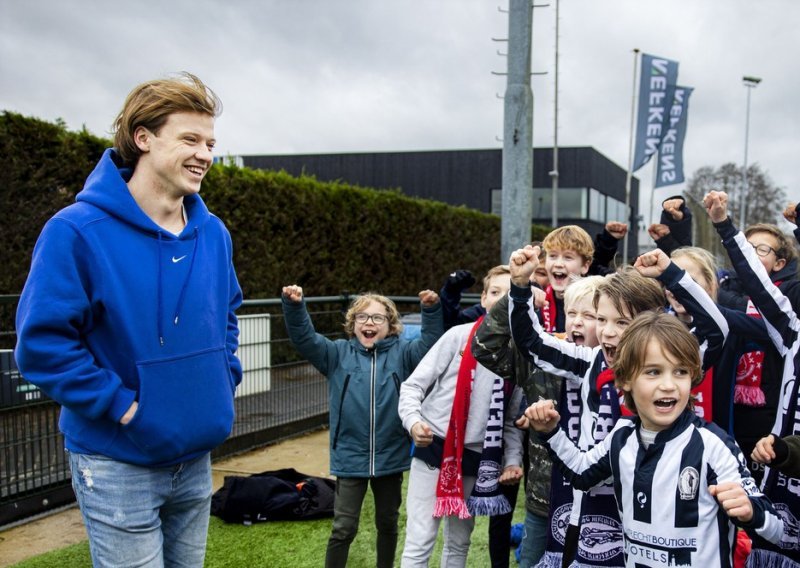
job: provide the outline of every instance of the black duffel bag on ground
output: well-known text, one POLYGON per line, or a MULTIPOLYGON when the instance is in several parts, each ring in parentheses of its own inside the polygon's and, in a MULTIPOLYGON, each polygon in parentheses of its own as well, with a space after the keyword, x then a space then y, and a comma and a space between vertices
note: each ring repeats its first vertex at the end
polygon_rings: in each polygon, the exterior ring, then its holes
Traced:
POLYGON ((212 497, 211 514, 219 517, 226 522, 250 524, 256 522, 284 520, 306 520, 333 516, 333 507, 335 488, 335 481, 326 478, 310 476, 290 468, 272 471, 268 471, 248 476, 225 476, 223 485, 212 497))

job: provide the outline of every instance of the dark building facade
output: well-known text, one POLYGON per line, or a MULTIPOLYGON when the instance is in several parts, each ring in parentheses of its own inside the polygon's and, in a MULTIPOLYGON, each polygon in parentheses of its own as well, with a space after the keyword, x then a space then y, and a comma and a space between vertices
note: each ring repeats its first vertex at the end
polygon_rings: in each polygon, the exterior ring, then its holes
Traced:
MULTIPOLYGON (((256 169, 283 170, 292 175, 310 174, 322 181, 339 180, 356 185, 378 189, 398 189, 404 194, 467 207, 499 215, 501 210, 502 153, 500 149, 296 155, 278 155, 242 156, 243 166, 256 169)), ((592 147, 559 147, 558 225, 577 224, 593 235, 601 230, 607 221, 627 221, 633 229, 629 234, 629 258, 637 252, 637 230, 639 183, 636 178, 632 178, 629 216, 625 211, 625 192, 626 170, 613 162, 592 147)), ((553 169, 552 148, 536 148, 533 152, 533 222, 551 225, 551 179, 548 173, 553 169)))

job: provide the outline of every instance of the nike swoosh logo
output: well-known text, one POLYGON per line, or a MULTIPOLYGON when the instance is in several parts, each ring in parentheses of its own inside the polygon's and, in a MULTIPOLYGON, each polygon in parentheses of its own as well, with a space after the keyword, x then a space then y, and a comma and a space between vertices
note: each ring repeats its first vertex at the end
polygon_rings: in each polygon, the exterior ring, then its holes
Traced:
POLYGON ((177 263, 184 259, 188 255, 184 255, 182 256, 177 258, 173 256, 171 260, 172 260, 173 263, 177 263))

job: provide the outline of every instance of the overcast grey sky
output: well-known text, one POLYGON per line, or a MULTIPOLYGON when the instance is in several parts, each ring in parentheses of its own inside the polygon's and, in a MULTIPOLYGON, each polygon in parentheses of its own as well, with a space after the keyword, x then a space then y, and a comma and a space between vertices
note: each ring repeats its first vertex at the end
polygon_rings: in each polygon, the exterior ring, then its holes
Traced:
MULTIPOLYGON (((501 147, 504 77, 490 73, 506 71, 505 46, 490 39, 507 37, 507 0, 138 0, 132 3, 91 0, 0 0, 0 108, 49 120, 62 118, 71 129, 86 128, 105 137, 128 91, 139 82, 185 69, 198 75, 221 96, 225 109, 216 126, 219 154, 320 153, 501 147)), ((796 201, 800 182, 797 154, 799 76, 794 59, 800 51, 800 3, 796 0, 562 0, 560 6, 559 145, 591 145, 623 167, 627 167, 633 73, 633 49, 680 61, 679 84, 693 87, 684 157, 686 178, 700 166, 744 161, 746 97, 743 74, 764 78, 752 95, 748 162, 758 162, 796 201)), ((534 10, 533 68, 550 74, 531 78, 534 95, 534 145, 550 146, 553 139, 554 0, 551 6, 534 10)), ((637 172, 643 191, 641 212, 647 215, 652 169, 649 163, 637 172)), ((678 185, 656 190, 657 200, 684 189, 678 185)))

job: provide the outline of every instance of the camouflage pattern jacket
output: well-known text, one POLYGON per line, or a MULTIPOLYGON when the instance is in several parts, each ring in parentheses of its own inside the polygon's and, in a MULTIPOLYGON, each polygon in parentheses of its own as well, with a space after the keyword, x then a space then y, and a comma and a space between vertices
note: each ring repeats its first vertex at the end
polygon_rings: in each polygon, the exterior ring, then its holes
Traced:
MULTIPOLYGON (((504 379, 514 380, 522 389, 528 402, 531 403, 541 398, 559 400, 562 379, 544 372, 534 365, 517 350, 511 336, 508 308, 509 298, 505 296, 496 302, 478 329, 472 344, 473 354, 481 364, 504 379)), ((526 486, 526 510, 538 516, 548 516, 552 465, 546 447, 540 443, 537 436, 528 436, 528 447, 529 463, 526 486)))

